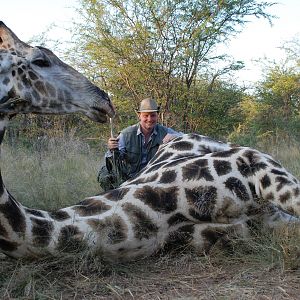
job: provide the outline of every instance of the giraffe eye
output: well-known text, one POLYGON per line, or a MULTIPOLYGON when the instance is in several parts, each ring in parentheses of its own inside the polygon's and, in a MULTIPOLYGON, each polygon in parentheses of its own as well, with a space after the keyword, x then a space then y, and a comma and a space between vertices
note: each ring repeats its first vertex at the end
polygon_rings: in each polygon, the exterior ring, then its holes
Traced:
POLYGON ((49 67, 50 67, 50 62, 48 60, 42 59, 36 59, 32 61, 32 64, 36 65, 42 68, 49 67))

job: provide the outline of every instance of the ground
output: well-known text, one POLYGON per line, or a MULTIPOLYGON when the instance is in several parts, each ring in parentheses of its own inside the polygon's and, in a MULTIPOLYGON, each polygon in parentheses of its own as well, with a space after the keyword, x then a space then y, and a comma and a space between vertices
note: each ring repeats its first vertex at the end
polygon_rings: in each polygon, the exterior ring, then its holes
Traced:
POLYGON ((0 261, 2 271, 0 276, 1 282, 0 299, 9 299, 115 299, 214 299, 218 300, 231 299, 252 299, 271 300, 300 299, 300 267, 298 246, 297 253, 288 253, 293 248, 286 248, 284 242, 277 248, 270 239, 270 244, 255 244, 250 251, 248 246, 241 251, 239 249, 222 252, 217 248, 208 255, 200 255, 191 251, 179 251, 168 253, 160 253, 150 258, 128 263, 110 263, 104 262, 98 257, 79 254, 46 259, 29 262, 16 260, 1 256, 0 261), (257 252, 252 252, 255 247, 257 252))

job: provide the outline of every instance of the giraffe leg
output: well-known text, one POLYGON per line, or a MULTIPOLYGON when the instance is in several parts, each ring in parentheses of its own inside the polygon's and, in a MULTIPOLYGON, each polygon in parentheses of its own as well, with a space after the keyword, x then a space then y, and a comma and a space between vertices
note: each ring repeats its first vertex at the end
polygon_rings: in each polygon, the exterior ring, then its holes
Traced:
POLYGON ((234 240, 247 238, 248 234, 248 226, 244 223, 227 224, 213 223, 208 224, 195 224, 191 242, 192 247, 198 252, 202 252, 206 253, 209 252, 212 247, 217 244, 222 248, 227 248, 231 247, 233 239, 234 240))
POLYGON ((272 229, 280 228, 284 226, 299 226, 300 224, 300 217, 294 216, 288 213, 283 211, 277 207, 271 204, 267 207, 263 216, 262 215, 262 220, 263 224, 272 229))
POLYGON ((248 226, 244 223, 227 224, 213 223, 206 223, 196 224, 192 223, 179 226, 170 233, 164 248, 176 247, 181 246, 186 246, 188 245, 195 249, 196 252, 203 253, 207 253, 214 245, 218 243, 222 247, 226 248, 230 247, 230 241, 246 238, 248 235, 248 226))

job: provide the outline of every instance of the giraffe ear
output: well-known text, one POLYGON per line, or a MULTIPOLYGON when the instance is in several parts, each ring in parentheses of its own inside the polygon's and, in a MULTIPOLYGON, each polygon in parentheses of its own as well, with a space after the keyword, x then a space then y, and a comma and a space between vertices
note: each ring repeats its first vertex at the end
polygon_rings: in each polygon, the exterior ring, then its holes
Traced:
POLYGON ((28 45, 20 40, 1 20, 0 23, 0 49, 5 49, 16 48, 16 45, 18 45, 18 48, 21 49, 25 47, 29 47, 28 45))

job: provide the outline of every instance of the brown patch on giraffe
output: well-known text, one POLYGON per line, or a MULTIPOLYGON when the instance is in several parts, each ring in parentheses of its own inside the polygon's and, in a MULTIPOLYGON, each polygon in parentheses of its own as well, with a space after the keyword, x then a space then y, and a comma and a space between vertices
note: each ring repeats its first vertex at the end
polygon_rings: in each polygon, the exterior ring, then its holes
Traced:
POLYGON ((128 192, 129 190, 129 188, 119 188, 112 190, 102 194, 107 199, 113 201, 118 201, 123 199, 128 192))
POLYGON ((262 179, 260 181, 263 189, 264 189, 268 188, 271 184, 271 180, 270 178, 267 174, 265 175, 264 175, 262 179))
POLYGON ((264 198, 265 200, 270 201, 274 200, 274 194, 271 192, 269 192, 264 198))
POLYGON ((87 199, 80 202, 79 204, 72 207, 75 212, 80 216, 91 216, 100 214, 107 211, 111 208, 111 206, 98 199, 93 198, 91 199, 87 199))
POLYGON ((2 225, 0 221, 0 236, 6 238, 8 237, 8 235, 7 231, 3 225, 2 225))
POLYGON ((199 155, 190 152, 188 153, 184 152, 186 153, 182 153, 176 154, 173 158, 173 160, 176 160, 184 158, 192 158, 199 155))
POLYGON ((200 221, 200 223, 205 222, 211 222, 212 219, 211 216, 203 215, 199 214, 194 208, 189 208, 188 212, 190 216, 198 221, 200 221))
POLYGON ((178 187, 160 188, 156 188, 149 186, 145 186, 141 188, 138 188, 134 193, 134 197, 140 200, 150 207, 154 210, 163 213, 169 213, 177 209, 177 200, 179 188, 178 187))
POLYGON ((146 169, 144 173, 147 174, 152 173, 150 172, 156 171, 166 164, 166 162, 164 161, 162 162, 161 162, 151 166, 152 167, 146 168, 146 169))
POLYGON ((165 152, 164 154, 164 151, 160 151, 156 153, 155 157, 153 157, 152 161, 151 159, 151 164, 157 163, 164 162, 170 158, 173 154, 172 152, 165 152), (160 154, 163 153, 162 155, 160 154))
POLYGON ((227 174, 232 171, 231 162, 222 160, 214 160, 213 163, 213 165, 218 176, 226 175, 227 174))
POLYGON ((222 206, 218 208, 219 209, 215 212, 214 221, 214 222, 223 223, 230 223, 230 219, 231 220, 240 216, 241 212, 241 209, 231 197, 224 197, 221 203, 222 203, 222 206))
POLYGON ((26 213, 30 214, 34 216, 41 217, 43 218, 44 216, 42 212, 38 210, 33 209, 25 208, 26 213))
POLYGON ((173 215, 167 220, 167 221, 169 225, 170 226, 171 226, 181 223, 190 221, 189 219, 182 214, 181 213, 177 213, 173 215))
POLYGON ((242 182, 242 181, 235 177, 230 177, 224 182, 224 186, 237 196, 239 199, 245 202, 250 200, 250 197, 245 186, 242 182))
POLYGON ((38 91, 40 94, 46 96, 47 94, 47 93, 44 83, 41 81, 36 81, 34 84, 34 86, 38 91))
MULTIPOLYGON (((167 163, 163 166, 163 168, 167 168, 174 167, 174 166, 177 167, 178 165, 179 164, 184 163, 190 160, 192 158, 188 157, 185 156, 185 157, 180 158, 176 159, 172 159, 172 161, 167 163)), ((192 157, 194 156, 193 154, 192 157)))
POLYGON ((66 220, 70 218, 70 216, 67 212, 62 210, 57 210, 59 211, 54 211, 49 213, 49 216, 53 219, 57 221, 62 221, 66 220))
POLYGON ((17 70, 18 75, 22 75, 24 72, 24 70, 23 69, 19 67, 17 70))
POLYGON ((233 149, 222 151, 215 152, 211 154, 211 157, 219 157, 221 158, 230 157, 234 154, 240 151, 240 148, 233 148, 233 149))
POLYGON ((87 222, 98 235, 99 235, 100 239, 103 243, 114 244, 120 243, 126 240, 127 236, 127 231, 128 229, 126 224, 123 219, 119 216, 117 215, 113 215, 111 216, 106 218, 102 220, 96 219, 91 219, 87 221, 87 222))
POLYGON ((46 88, 48 92, 48 95, 51 97, 55 98, 56 96, 56 90, 50 83, 46 82, 46 88))
POLYGON ((137 206, 130 203, 124 203, 122 206, 123 209, 129 217, 129 218, 131 222, 133 231, 134 231, 134 235, 136 239, 142 240, 143 238, 148 239, 152 237, 155 237, 157 233, 159 228, 155 225, 151 218, 140 208, 137 206))
POLYGON ((217 199, 217 188, 213 186, 207 186, 201 187, 190 189, 185 188, 185 192, 187 200, 187 201, 192 207, 198 215, 201 218, 198 218, 196 214, 192 215, 194 213, 191 211, 189 211, 190 214, 198 219, 202 221, 209 221, 212 219, 212 215, 214 210, 217 199))
POLYGON ((294 197, 298 197, 300 194, 300 190, 298 187, 293 190, 294 196, 294 197))
POLYGON ((175 170, 167 170, 169 171, 164 171, 161 176, 160 180, 157 182, 164 184, 171 183, 175 181, 177 177, 177 174, 175 170))
POLYGON ((212 181, 215 179, 214 178, 211 174, 208 165, 208 160, 206 159, 199 159, 182 167, 182 173, 183 181, 197 180, 204 179, 207 181, 212 181))
POLYGON ((23 84, 24 84, 24 86, 28 88, 29 87, 31 87, 31 83, 30 79, 28 80, 25 74, 24 74, 21 79, 23 84))
POLYGON ((267 166, 267 164, 263 162, 260 161, 261 157, 261 154, 258 152, 254 150, 247 150, 241 155, 244 157, 248 160, 248 164, 250 168, 252 174, 254 174, 259 171, 266 168, 267 166))
POLYGON ((284 204, 285 203, 291 198, 291 193, 288 191, 283 194, 279 196, 279 201, 284 204))
POLYGON ((277 176, 275 180, 275 182, 278 182, 279 183, 276 188, 276 190, 277 192, 281 190, 284 187, 288 185, 292 185, 293 184, 288 178, 281 176, 277 176))
POLYGON ((218 242, 221 242, 223 246, 227 246, 225 245, 228 244, 229 239, 228 238, 228 233, 233 230, 232 229, 219 227, 220 226, 212 227, 214 226, 210 226, 201 231, 201 235, 203 238, 204 242, 203 251, 208 252, 212 247, 214 245, 218 242))
POLYGON ((177 142, 173 142, 170 147, 172 149, 179 151, 188 151, 192 150, 194 145, 193 144, 193 143, 186 141, 179 141, 177 142))
POLYGON ((286 212, 292 215, 293 216, 297 216, 297 214, 294 208, 290 206, 286 208, 286 212))
POLYGON ((8 84, 10 81, 11 80, 7 77, 6 76, 2 82, 4 85, 8 85, 8 84))
POLYGON ((250 177, 249 176, 253 175, 252 170, 250 166, 245 160, 243 157, 238 157, 236 160, 237 167, 242 176, 246 177, 250 177))
POLYGON ((0 238, 0 249, 5 252, 11 252, 16 251, 19 245, 18 243, 5 240, 5 239, 0 238))
POLYGON ((259 200, 259 196, 257 195, 255 186, 252 182, 248 182, 248 185, 250 189, 252 196, 252 197, 254 201, 258 201, 259 200))
POLYGON ((168 251, 175 248, 184 246, 188 245, 191 241, 193 237, 194 231, 194 224, 188 224, 180 227, 176 230, 169 233, 168 237, 166 239, 163 249, 166 251, 168 251))
POLYGON ((33 80, 37 80, 38 78, 38 77, 35 72, 34 72, 31 70, 29 70, 28 73, 30 79, 33 80))
POLYGON ((32 93, 32 97, 38 102, 42 101, 41 100, 41 98, 39 94, 36 90, 33 90, 32 93))
POLYGON ((14 201, 14 199, 10 196, 8 201, 4 204, 0 204, 0 212, 1 212, 8 223, 12 228, 13 231, 19 233, 24 233, 26 230, 26 223, 25 218, 22 211, 20 209, 18 203, 14 201))
POLYGON ((188 136, 189 139, 192 139, 198 141, 202 141, 204 137, 203 137, 198 134, 193 133, 189 133, 188 136))
POLYGON ((69 225, 62 227, 58 238, 57 250, 61 251, 66 252, 76 252, 81 250, 85 248, 86 247, 86 243, 84 240, 84 234, 80 231, 78 227, 73 225, 69 225))
POLYGON ((268 158, 268 162, 274 166, 275 167, 277 167, 282 168, 281 164, 276 161, 272 159, 268 158))
POLYGON ((160 174, 156 173, 152 175, 147 177, 140 177, 142 176, 137 177, 137 179, 130 181, 130 184, 139 184, 153 182, 158 178, 159 175, 160 174))
POLYGON ((276 175, 285 176, 283 177, 288 177, 287 173, 286 172, 275 169, 272 169, 270 172, 276 175))
POLYGON ((51 235, 53 231, 54 227, 53 222, 50 221, 45 219, 40 219, 32 217, 30 219, 32 223, 32 230, 31 228, 33 239, 33 243, 35 246, 42 247, 46 247, 49 243, 51 239, 51 235))
POLYGON ((204 154, 212 153, 212 151, 209 146, 201 145, 199 145, 197 151, 200 155, 201 152, 201 155, 206 155, 204 154))

